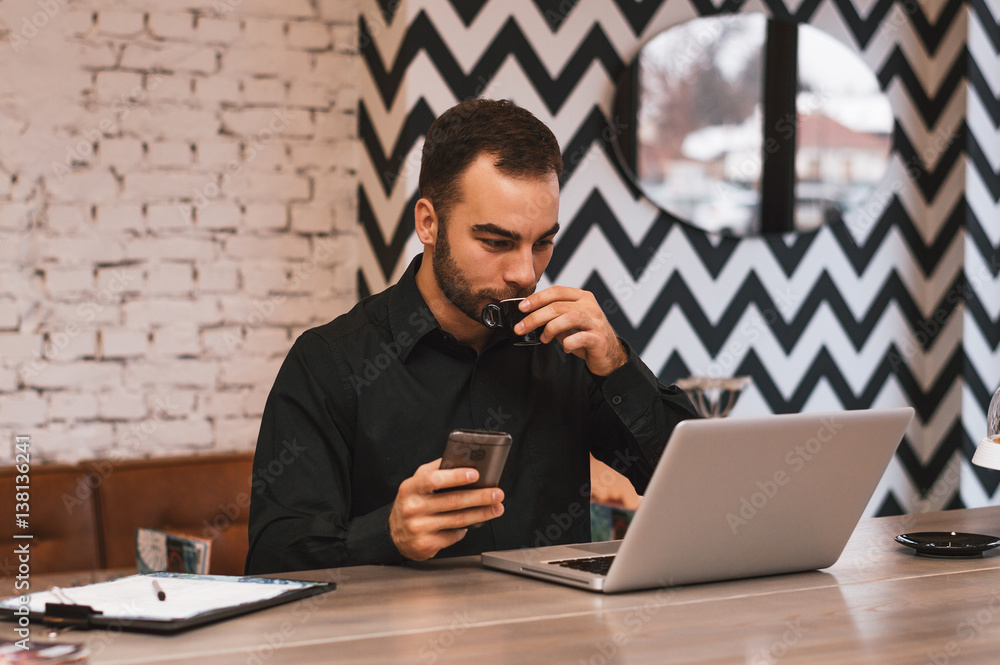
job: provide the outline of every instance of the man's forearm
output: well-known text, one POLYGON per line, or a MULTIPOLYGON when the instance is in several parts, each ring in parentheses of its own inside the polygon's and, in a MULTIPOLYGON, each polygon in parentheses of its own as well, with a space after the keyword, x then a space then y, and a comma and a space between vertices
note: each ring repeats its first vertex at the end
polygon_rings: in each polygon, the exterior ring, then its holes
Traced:
POLYGON ((253 525, 253 509, 251 513, 250 539, 251 545, 246 568, 247 574, 259 574, 328 568, 353 565, 397 563, 403 560, 388 534, 388 515, 391 504, 350 521, 343 526, 336 525, 342 520, 330 520, 319 517, 275 517, 265 526, 253 525))

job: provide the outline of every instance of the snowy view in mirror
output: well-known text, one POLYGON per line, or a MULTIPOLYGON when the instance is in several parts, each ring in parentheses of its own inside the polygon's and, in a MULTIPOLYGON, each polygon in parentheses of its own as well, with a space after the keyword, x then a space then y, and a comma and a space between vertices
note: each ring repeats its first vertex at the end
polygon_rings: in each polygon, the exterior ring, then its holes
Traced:
MULTIPOLYGON (((763 142, 761 96, 766 17, 759 14, 702 18, 673 27, 649 41, 639 54, 636 172, 639 188, 657 205, 709 232, 748 236, 759 231, 759 184, 770 154, 763 142)), ((853 50, 820 30, 804 24, 798 27, 798 67, 797 118, 785 122, 797 122, 795 231, 807 231, 863 205, 884 174, 890 149, 893 116, 888 99, 880 90, 875 75, 853 50)))

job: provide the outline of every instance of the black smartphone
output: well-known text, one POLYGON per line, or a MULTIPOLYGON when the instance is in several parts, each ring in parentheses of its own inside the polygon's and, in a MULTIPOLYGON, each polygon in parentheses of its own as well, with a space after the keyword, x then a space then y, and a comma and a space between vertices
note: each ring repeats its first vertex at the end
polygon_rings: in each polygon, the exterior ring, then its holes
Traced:
POLYGON ((440 469, 446 469, 472 467, 478 470, 480 479, 467 485, 448 489, 461 489, 497 487, 510 449, 512 438, 508 432, 467 429, 456 429, 449 434, 442 457, 440 469))

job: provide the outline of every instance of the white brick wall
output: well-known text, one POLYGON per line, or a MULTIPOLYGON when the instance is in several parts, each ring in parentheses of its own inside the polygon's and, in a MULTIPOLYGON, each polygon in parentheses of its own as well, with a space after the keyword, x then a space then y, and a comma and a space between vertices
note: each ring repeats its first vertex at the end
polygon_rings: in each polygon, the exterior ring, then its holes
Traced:
POLYGON ((4 110, 0 117, 0 410, 0 464, 12 461, 12 433, 32 435, 33 461, 71 461, 102 456, 128 457, 253 448, 265 397, 282 358, 301 329, 329 321, 354 301, 357 158, 356 105, 360 65, 356 44, 357 0, 180 0, 176 2, 85 0, 49 4, 56 10, 41 21, 38 0, 0 2, 0 73, 4 110))

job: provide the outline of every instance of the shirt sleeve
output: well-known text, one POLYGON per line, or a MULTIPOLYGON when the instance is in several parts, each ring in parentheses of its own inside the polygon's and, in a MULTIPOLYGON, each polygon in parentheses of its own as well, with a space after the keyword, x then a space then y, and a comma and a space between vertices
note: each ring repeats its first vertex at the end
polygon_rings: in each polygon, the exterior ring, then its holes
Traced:
POLYGON ((352 401, 354 395, 327 341, 315 333, 306 332, 296 341, 281 367, 265 405, 254 460, 249 524, 249 549, 245 570, 248 575, 374 563, 395 563, 403 560, 389 535, 388 520, 391 504, 364 515, 351 518, 351 470, 353 430, 352 401))
POLYGON ((621 340, 629 356, 624 365, 602 379, 597 377, 594 416, 590 429, 590 450, 596 457, 629 479, 640 494, 644 491, 674 427, 682 420, 699 417, 684 392, 676 386, 664 386, 627 343, 621 340))

